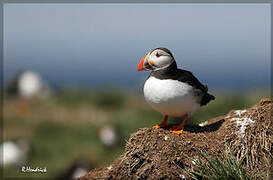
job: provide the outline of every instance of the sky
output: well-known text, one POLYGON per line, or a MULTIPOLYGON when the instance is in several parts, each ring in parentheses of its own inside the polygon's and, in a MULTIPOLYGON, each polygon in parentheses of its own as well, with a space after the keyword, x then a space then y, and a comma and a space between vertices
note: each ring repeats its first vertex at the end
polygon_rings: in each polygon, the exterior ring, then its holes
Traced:
POLYGON ((192 71, 202 83, 207 84, 210 89, 220 89, 224 88, 238 90, 245 89, 270 88, 270 57, 271 51, 270 42, 271 36, 270 32, 271 20, 270 4, 158 4, 154 3, 146 4, 91 4, 24 4, 4 4, 4 79, 6 83, 20 70, 32 69, 41 74, 44 79, 50 83, 60 86, 78 86, 93 87, 109 85, 125 88, 135 88, 142 86, 150 72, 137 72, 136 67, 140 60, 151 50, 158 47, 165 47, 171 50, 180 68, 192 71))

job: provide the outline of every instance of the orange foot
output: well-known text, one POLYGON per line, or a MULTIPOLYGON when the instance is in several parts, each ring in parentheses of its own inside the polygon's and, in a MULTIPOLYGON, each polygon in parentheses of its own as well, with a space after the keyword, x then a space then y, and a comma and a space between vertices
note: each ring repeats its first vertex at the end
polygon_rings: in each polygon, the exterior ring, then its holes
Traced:
POLYGON ((188 117, 187 113, 185 116, 184 114, 184 120, 177 126, 173 126, 170 131, 173 133, 178 134, 178 135, 183 133, 184 126, 188 117))
POLYGON ((182 129, 173 128, 169 131, 176 134, 178 134, 178 135, 183 133, 183 129, 182 129))
POLYGON ((157 125, 153 126, 153 128, 161 128, 167 125, 167 121, 168 117, 169 116, 165 115, 164 116, 163 122, 157 125))
POLYGON ((163 125, 160 124, 153 126, 153 128, 161 128, 165 126, 163 125))

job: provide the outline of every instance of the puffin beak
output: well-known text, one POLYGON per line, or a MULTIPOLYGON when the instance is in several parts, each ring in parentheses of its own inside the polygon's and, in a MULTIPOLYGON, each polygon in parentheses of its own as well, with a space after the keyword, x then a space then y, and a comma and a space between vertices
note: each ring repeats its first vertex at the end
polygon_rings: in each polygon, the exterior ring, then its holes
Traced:
POLYGON ((144 56, 140 62, 137 67, 137 71, 140 71, 149 70, 144 67, 144 62, 146 58, 146 56, 144 56))

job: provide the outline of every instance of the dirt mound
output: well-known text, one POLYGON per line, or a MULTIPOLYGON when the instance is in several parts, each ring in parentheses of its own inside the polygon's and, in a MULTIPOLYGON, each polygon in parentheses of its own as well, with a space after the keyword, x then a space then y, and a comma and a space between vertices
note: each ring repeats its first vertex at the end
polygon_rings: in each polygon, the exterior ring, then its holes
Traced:
POLYGON ((122 156, 115 160, 113 164, 107 168, 97 169, 80 178, 80 180, 101 179, 183 179, 188 177, 188 173, 194 170, 195 159, 202 159, 198 150, 204 150, 210 155, 217 155, 222 156, 226 146, 229 146, 236 158, 242 160, 249 173, 252 174, 265 171, 267 164, 272 164, 273 138, 273 124, 272 120, 273 108, 273 104, 272 99, 262 99, 259 103, 248 109, 244 110, 232 110, 225 116, 221 116, 210 120, 203 126, 185 127, 185 132, 180 135, 174 134, 165 129, 143 128, 131 136, 125 148, 125 152, 122 156))

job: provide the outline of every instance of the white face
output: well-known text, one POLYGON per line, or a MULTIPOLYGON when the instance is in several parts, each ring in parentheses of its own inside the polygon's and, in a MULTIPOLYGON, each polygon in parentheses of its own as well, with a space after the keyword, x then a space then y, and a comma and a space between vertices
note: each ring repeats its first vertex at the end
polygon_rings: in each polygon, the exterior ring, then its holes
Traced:
POLYGON ((147 66, 147 64, 151 66, 151 70, 152 69, 156 71, 156 70, 163 69, 167 67, 172 64, 174 60, 172 56, 168 53, 160 49, 156 49, 147 55, 146 61, 144 62, 147 66))

